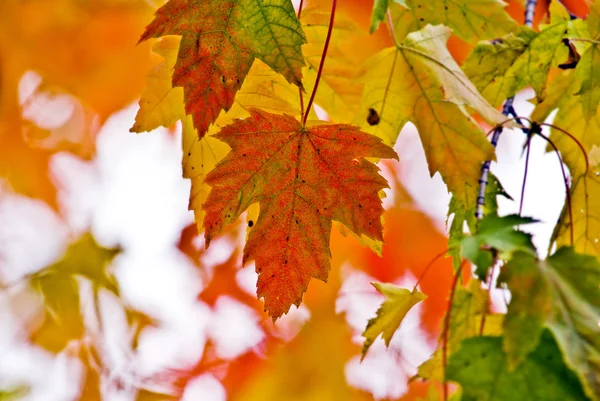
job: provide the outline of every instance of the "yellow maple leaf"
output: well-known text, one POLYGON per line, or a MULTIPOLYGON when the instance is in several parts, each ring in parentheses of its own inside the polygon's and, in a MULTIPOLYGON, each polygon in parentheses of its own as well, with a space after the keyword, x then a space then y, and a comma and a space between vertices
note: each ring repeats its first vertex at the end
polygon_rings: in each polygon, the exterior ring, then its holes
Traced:
POLYGON ((392 284, 384 283, 371 283, 386 298, 377 311, 375 317, 369 320, 365 329, 362 335, 366 338, 362 350, 362 359, 370 347, 380 333, 388 347, 394 334, 398 329, 409 311, 417 304, 427 298, 424 294, 415 290, 411 291, 392 284))
POLYGON ((446 49, 446 42, 451 32, 447 28, 439 26, 427 26, 424 30, 410 34, 403 43, 380 52, 367 63, 366 83, 361 106, 361 114, 356 121, 364 131, 380 137, 388 144, 394 144, 402 127, 410 121, 416 125, 424 147, 431 175, 439 171, 450 190, 463 205, 474 205, 476 196, 481 165, 484 161, 494 159, 494 150, 482 130, 470 116, 467 107, 475 111, 490 123, 495 124, 502 122, 507 118, 490 106, 464 74, 446 49))
MULTIPOLYGON (((595 255, 600 255, 600 203, 591 200, 600 195, 600 161, 596 156, 597 152, 600 147, 600 115, 596 114, 591 119, 586 119, 582 102, 577 94, 580 85, 578 81, 576 72, 569 70, 560 75, 549 84, 545 100, 537 105, 531 117, 534 121, 544 121, 554 109, 559 109, 553 122, 555 126, 559 127, 573 135, 581 144, 586 154, 579 148, 578 144, 558 129, 551 129, 551 138, 561 153, 562 158, 570 170, 572 178, 571 196, 572 222, 568 210, 568 204, 564 206, 559 223, 556 227, 552 239, 557 241, 557 245, 571 245, 571 229, 573 233, 573 244, 578 252, 595 255), (586 175, 586 157, 589 162, 589 168, 586 175)), ((560 176, 555 179, 561 180, 560 176)))
POLYGON ((390 7, 398 41, 402 40, 411 32, 417 31, 429 24, 435 25, 442 24, 451 28, 455 35, 468 42, 475 43, 483 39, 490 39, 505 35, 518 27, 517 22, 511 18, 505 10, 506 3, 500 0, 405 0, 406 7, 390 2, 390 7))

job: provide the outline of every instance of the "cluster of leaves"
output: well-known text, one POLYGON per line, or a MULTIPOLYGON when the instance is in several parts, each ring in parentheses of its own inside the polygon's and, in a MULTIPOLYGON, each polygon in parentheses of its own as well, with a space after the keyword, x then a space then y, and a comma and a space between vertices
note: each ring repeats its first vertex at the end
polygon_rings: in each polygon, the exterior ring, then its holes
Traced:
MULTIPOLYGON (((380 333, 387 345, 412 307, 424 300, 438 305, 430 324, 432 333, 439 332, 440 305, 447 305, 438 349, 418 370, 418 378, 441 383, 447 400, 449 379, 461 385, 455 396, 467 400, 553 399, 557 400, 600 400, 600 202, 600 153, 599 94, 600 1, 594 1, 586 19, 574 19, 559 2, 539 11, 535 30, 518 24, 523 2, 479 1, 376 0, 367 26, 355 14, 336 11, 336 1, 308 1, 295 11, 290 0, 169 0, 156 11, 135 51, 143 53, 148 41, 161 61, 150 71, 132 132, 143 132, 182 121, 183 176, 191 180, 190 207, 207 247, 218 235, 226 235, 246 211, 248 224, 246 247, 218 268, 199 298, 212 307, 221 294, 228 294, 260 313, 263 305, 234 284, 238 257, 255 263, 258 296, 273 321, 304 301, 311 307, 312 317, 285 352, 276 347, 282 340, 278 329, 261 322, 267 335, 260 348, 271 357, 267 363, 252 352, 233 360, 223 360, 209 343, 198 365, 171 373, 172 399, 179 399, 191 377, 226 366, 222 380, 232 399, 272 399, 300 393, 306 399, 369 399, 345 384, 341 367, 356 350, 349 345, 349 331, 333 312, 339 278, 329 272, 357 255, 335 256, 333 242, 368 245, 369 258, 381 256, 388 271, 372 270, 377 279, 391 281, 399 276, 390 265, 400 263, 384 240, 381 197, 388 184, 373 161, 398 157, 391 148, 408 121, 418 129, 431 175, 439 172, 452 195, 449 252, 454 258, 454 278, 437 266, 433 280, 447 284, 441 289, 423 279, 411 290, 384 283, 373 284, 386 299, 364 331, 363 357, 380 333), (482 163, 495 159, 494 148, 486 138, 487 126, 519 127, 496 109, 502 102, 528 86, 535 90, 533 121, 540 123, 557 110, 550 136, 570 172, 569 195, 552 240, 550 257, 540 260, 529 236, 514 227, 536 222, 516 215, 497 217, 496 195, 507 195, 494 177, 486 198, 486 217, 480 222, 473 220, 482 163), (329 348, 340 352, 318 374, 329 378, 330 387, 308 386, 302 380, 319 366, 318 357, 329 348), (506 314, 491 313, 489 297, 499 267, 498 285, 512 293, 506 314), (309 283, 313 277, 330 283, 311 298, 309 283), (248 381, 248 371, 263 372, 264 381, 248 381), (464 271, 465 260, 475 265, 474 277, 464 271), (328 115, 319 122, 313 103, 328 115), (293 368, 288 353, 297 353, 293 368), (339 234, 354 233, 342 241, 339 234)), ((2 85, 0 117, 0 173, 15 191, 43 199, 58 210, 55 190, 46 168, 52 154, 67 149, 89 159, 94 149, 72 145, 94 143, 92 123, 72 142, 25 119, 17 88, 24 71, 34 68, 45 80, 37 92, 76 95, 84 118, 102 120, 135 97, 149 63, 148 56, 107 85, 104 76, 115 68, 109 59, 131 51, 111 48, 98 65, 93 59, 39 61, 46 50, 60 55, 57 42, 73 49, 90 46, 85 37, 113 34, 109 23, 98 32, 83 18, 61 19, 38 30, 20 32, 35 5, 50 13, 58 7, 9 0, 0 6, 0 62, 2 85), (118 94, 108 100, 98 93, 109 90, 118 94), (14 36, 23 37, 24 47, 12 42, 14 36)), ((91 282, 97 322, 102 322, 98 298, 101 289, 119 298, 119 286, 106 267, 118 251, 100 248, 88 234, 70 247, 63 259, 28 278, 27 283, 44 298, 43 321, 31 330, 31 341, 57 353, 74 344, 88 370, 80 399, 100 399, 100 349, 80 310, 80 277, 91 282)), ((60 0, 75 15, 87 15, 94 6, 129 29, 141 29, 140 21, 150 16, 147 2, 95 1, 86 6, 75 0, 60 0)), ((140 330, 152 320, 122 304, 131 324, 131 349, 135 349, 140 330)), ((139 390, 138 400, 168 397, 148 390, 139 390)), ((369 270, 366 256, 354 264, 369 270)), ((433 385, 427 399, 440 399, 433 385)), ((390 233, 402 229, 385 220, 390 233)), ((197 251, 181 246, 198 261, 197 251)))

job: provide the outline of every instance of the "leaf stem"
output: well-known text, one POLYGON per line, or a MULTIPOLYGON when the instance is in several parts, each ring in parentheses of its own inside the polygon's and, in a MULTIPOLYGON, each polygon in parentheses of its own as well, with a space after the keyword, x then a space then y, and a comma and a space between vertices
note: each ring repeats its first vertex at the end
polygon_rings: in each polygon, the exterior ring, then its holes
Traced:
MULTIPOLYGON (((481 167, 481 173, 479 181, 479 190, 475 215, 478 221, 483 217, 483 208, 485 201, 485 194, 488 182, 487 180, 490 169, 491 160, 486 160, 481 167)), ((533 25, 533 18, 535 13, 535 9, 537 4, 537 0, 527 0, 525 8, 524 23, 530 27, 533 25)), ((502 114, 509 116, 512 109, 512 105, 514 101, 514 96, 506 99, 502 110, 502 114)), ((494 132, 491 142, 495 149, 502 131, 502 127, 498 127, 494 132)))
POLYGON ((392 39, 396 47, 401 47, 400 43, 398 41, 395 33, 395 29, 393 23, 393 21, 390 9, 388 7, 387 14, 387 20, 389 32, 392 39))
POLYGON ((306 124, 307 119, 311 109, 318 87, 322 73, 332 33, 334 22, 337 0, 333 0, 332 4, 332 8, 331 12, 329 25, 322 56, 320 62, 314 87, 312 92, 303 117, 302 122, 303 125, 306 124))
POLYGON ((572 207, 571 201, 570 188, 567 175, 565 170, 563 161, 558 149, 552 140, 546 136, 538 132, 536 134, 544 139, 551 145, 555 152, 559 160, 561 170, 565 186, 567 204, 570 222, 569 226, 570 230, 570 236, 571 246, 575 245, 574 244, 574 235, 572 207))
POLYGON ((451 317, 452 308, 454 296, 459 279, 462 273, 462 269, 465 262, 464 260, 455 274, 452 284, 450 296, 448 302, 448 306, 446 316, 444 320, 444 325, 442 343, 442 362, 444 374, 443 383, 443 400, 446 401, 448 400, 448 383, 446 377, 448 353, 448 343, 449 329, 451 317))
POLYGON ((488 284, 488 302, 487 304, 488 308, 482 312, 482 318, 480 326, 480 335, 481 337, 484 333, 486 320, 489 309, 491 297, 492 287, 494 277, 496 269, 498 265, 498 259, 496 255, 493 260, 492 267, 488 274, 487 280, 488 284))
POLYGON ((451 247, 447 249, 446 249, 442 252, 436 255, 427 265, 424 269, 414 286, 413 289, 413 293, 417 288, 430 269, 434 264, 437 261, 442 257, 446 255, 449 251, 453 249, 455 247, 451 247))
POLYGON ((521 194, 519 208, 519 215, 522 215, 522 213, 524 202, 524 198, 527 178, 528 176, 528 172, 530 156, 531 144, 532 135, 530 134, 529 134, 527 139, 526 146, 526 156, 524 173, 521 191, 521 194))
MULTIPOLYGON (((302 119, 305 111, 304 110, 304 105, 303 90, 300 88, 298 88, 299 93, 300 105, 300 119, 302 119)), ((299 4, 297 15, 298 20, 300 21, 303 6, 304 0, 301 0, 299 4)))

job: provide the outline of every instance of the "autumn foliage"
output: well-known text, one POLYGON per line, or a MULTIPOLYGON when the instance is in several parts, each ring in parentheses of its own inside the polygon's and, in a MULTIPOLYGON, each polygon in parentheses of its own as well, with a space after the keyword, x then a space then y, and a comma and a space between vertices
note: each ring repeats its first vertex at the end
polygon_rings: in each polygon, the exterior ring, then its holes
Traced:
POLYGON ((600 0, 358 0, 3 0, 0 4, 0 217, 6 205, 34 203, 69 234, 46 238, 56 249, 30 263, 12 264, 11 234, 23 232, 15 221, 36 220, 21 209, 0 231, 0 319, 7 334, 0 338, 0 400, 50 397, 34 378, 11 373, 2 360, 15 360, 10 347, 54 364, 66 359, 81 372, 77 380, 53 383, 53 388, 70 387, 54 399, 102 400, 117 397, 139 401, 209 398, 235 400, 483 400, 600 400, 600 0), (152 280, 142 272, 132 281, 131 255, 154 256, 152 246, 102 240, 102 223, 89 216, 78 220, 70 196, 88 196, 83 185, 68 190, 54 167, 65 154, 99 174, 103 134, 129 104, 135 104, 135 116, 126 121, 131 140, 160 135, 181 150, 181 175, 186 182, 189 219, 177 227, 179 242, 168 246, 186 272, 171 297, 187 297, 177 309, 161 313, 160 295, 137 295, 131 283, 152 280), (564 187, 565 201, 547 244, 529 231, 539 217, 522 215, 532 141, 540 140, 557 159, 562 176, 548 178, 564 187), (430 177, 440 176, 449 194, 446 221, 437 221, 411 194, 416 190, 404 172, 410 163, 398 139, 401 131, 418 135, 430 177), (503 162, 495 148, 501 133, 521 135, 526 163, 521 194, 507 192, 488 166, 503 162), (187 347, 170 360, 161 349, 179 349, 187 347), (533 104, 531 114, 520 110, 523 98, 533 104))

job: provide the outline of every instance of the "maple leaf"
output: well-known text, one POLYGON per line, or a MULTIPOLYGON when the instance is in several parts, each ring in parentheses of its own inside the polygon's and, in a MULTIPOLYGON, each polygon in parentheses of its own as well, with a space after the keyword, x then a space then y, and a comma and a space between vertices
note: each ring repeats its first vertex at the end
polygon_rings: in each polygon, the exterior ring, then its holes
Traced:
POLYGON ((513 369, 525 360, 528 354, 535 350, 539 344, 545 322, 552 313, 550 286, 548 278, 539 272, 535 255, 518 251, 510 261, 503 266, 501 274, 498 278, 498 282, 505 282, 511 290, 511 301, 508 307, 508 311, 504 321, 504 335, 503 346, 509 366, 513 369))
POLYGON ((429 24, 435 25, 442 24, 451 28, 454 34, 465 41, 471 43, 476 43, 483 39, 492 39, 506 34, 515 30, 518 26, 517 22, 510 17, 505 10, 506 4, 500 0, 395 0, 394 6, 389 0, 378 2, 377 14, 373 14, 373 22, 382 20, 385 11, 383 7, 389 3, 396 34, 398 40, 402 40, 411 32, 417 31, 429 24))
POLYGON ((449 360, 447 378, 456 381, 461 384, 463 391, 462 400, 469 401, 481 400, 490 401, 528 401, 532 399, 554 401, 583 401, 588 399, 583 392, 581 386, 573 372, 564 364, 561 353, 551 335, 546 330, 538 347, 523 364, 514 371, 510 370, 502 349, 502 338, 482 336, 465 340, 458 351, 449 360))
POLYGON ((504 345, 512 365, 520 361, 537 346, 542 326, 549 328, 563 352, 566 363, 577 373, 587 394, 594 400, 600 392, 600 328, 597 323, 600 319, 600 265, 595 257, 575 253, 571 247, 563 247, 543 262, 529 255, 517 253, 507 265, 508 271, 498 278, 507 282, 513 295, 506 318, 505 327, 506 336, 504 345), (527 339, 518 338, 525 330, 534 337, 527 339))
POLYGON ((431 176, 439 171, 450 190, 463 205, 475 205, 481 165, 484 161, 494 159, 494 150, 487 140, 484 133, 467 112, 465 106, 470 107, 492 124, 503 122, 506 118, 488 104, 460 69, 448 52, 445 45, 450 33, 448 28, 427 26, 423 30, 410 34, 400 46, 381 51, 368 62, 365 77, 367 81, 363 95, 360 120, 363 130, 381 137, 388 144, 394 144, 401 129, 409 120, 415 124, 420 135, 427 159, 431 176))
POLYGON ((382 241, 381 215, 383 211, 378 192, 387 186, 386 180, 377 174, 377 168, 363 157, 396 158, 395 152, 379 140, 349 125, 314 125, 306 128, 289 115, 276 115, 251 108, 251 117, 223 128, 216 137, 229 145, 233 150, 206 176, 206 181, 212 188, 204 207, 207 213, 204 221, 206 245, 221 231, 224 225, 235 221, 243 211, 257 201, 260 205, 260 214, 244 248, 243 262, 255 260, 258 274, 257 295, 265 298, 265 308, 274 319, 288 311, 292 304, 299 305, 312 276, 326 282, 330 264, 329 238, 333 219, 342 223, 359 235, 363 234, 382 241))
POLYGON ((222 110, 228 110, 233 104, 235 94, 240 88, 254 60, 258 58, 280 73, 290 82, 302 88, 301 69, 305 65, 300 46, 307 42, 290 0, 276 0, 267 2, 263 0, 170 0, 156 12, 155 18, 147 27, 140 41, 167 35, 182 35, 181 44, 172 80, 174 86, 183 86, 187 113, 193 115, 194 125, 201 136, 207 132, 209 125, 215 121, 222 110))
POLYGON ((586 119, 582 103, 576 94, 579 90, 579 85, 577 77, 573 71, 569 70, 555 78, 548 86, 546 99, 535 107, 531 117, 536 121, 544 121, 554 109, 558 109, 553 123, 568 132, 579 141, 585 151, 585 155, 576 142, 557 129, 551 128, 551 138, 561 153, 562 159, 569 168, 572 176, 571 197, 571 207, 573 211, 573 219, 569 216, 567 203, 564 207, 560 220, 556 227, 551 240, 559 245, 574 245, 578 252, 596 255, 600 255, 600 203, 588 201, 600 195, 600 120, 600 116, 596 115, 590 119, 586 119), (586 158, 589 163, 589 169, 586 174, 586 158), (573 231, 574 243, 571 244, 571 230, 573 231))
POLYGON ((510 215, 502 217, 491 214, 484 217, 480 222, 476 234, 464 238, 461 242, 461 254, 466 258, 473 262, 477 267, 475 272, 480 280, 486 280, 488 269, 492 266, 495 253, 499 259, 508 260, 512 254, 518 251, 527 252, 535 256, 536 251, 531 241, 531 235, 515 229, 514 227, 526 224, 536 223, 537 221, 533 219, 516 215, 510 215))
POLYGON ((147 76, 146 87, 140 98, 139 103, 140 107, 135 118, 135 123, 129 131, 140 133, 138 132, 150 131, 161 126, 168 127, 177 121, 185 118, 185 112, 183 104, 183 89, 178 87, 172 87, 171 81, 173 68, 174 68, 180 43, 180 38, 175 36, 168 36, 160 39, 153 47, 153 52, 164 59, 161 63, 155 66, 147 76))
POLYGON ((383 283, 371 283, 386 298, 379 308, 376 313, 376 317, 370 319, 362 335, 366 338, 362 350, 362 360, 370 347, 380 333, 388 347, 393 336, 400 326, 409 311, 418 303, 426 299, 426 296, 420 292, 415 290, 411 291, 391 284, 383 283))
POLYGON ((476 46, 463 65, 464 71, 490 103, 495 106, 499 106, 506 98, 513 96, 520 90, 531 85, 535 91, 539 102, 544 98, 548 74, 552 67, 556 67, 568 57, 569 49, 562 41, 582 29, 581 22, 572 21, 563 6, 557 3, 551 3, 551 9, 552 20, 549 25, 542 26, 541 32, 535 32, 526 27, 522 27, 515 33, 491 42, 481 42, 476 46))
MULTIPOLYGON (((452 256, 455 271, 458 270, 462 262, 461 245, 466 236, 464 232, 465 222, 471 233, 477 233, 477 221, 475 215, 476 207, 467 209, 457 201, 454 195, 450 200, 446 224, 447 225, 451 216, 453 216, 451 224, 448 230, 448 242, 449 248, 448 255, 452 256)), ((506 192, 497 178, 490 172, 488 175, 488 185, 487 185, 483 208, 485 216, 497 216, 498 206, 497 197, 502 196, 509 200, 513 200, 511 196, 506 192)), ((485 274, 477 276, 482 280, 486 279, 485 274)), ((476 257, 470 260, 477 264, 476 259, 480 258, 476 257)), ((478 249, 477 254, 484 250, 478 249)), ((491 259, 485 256, 486 259, 491 259)))

